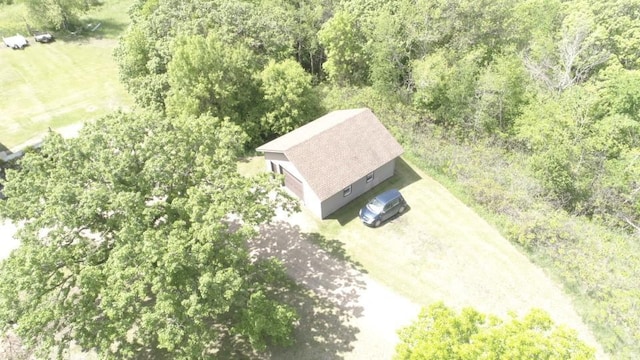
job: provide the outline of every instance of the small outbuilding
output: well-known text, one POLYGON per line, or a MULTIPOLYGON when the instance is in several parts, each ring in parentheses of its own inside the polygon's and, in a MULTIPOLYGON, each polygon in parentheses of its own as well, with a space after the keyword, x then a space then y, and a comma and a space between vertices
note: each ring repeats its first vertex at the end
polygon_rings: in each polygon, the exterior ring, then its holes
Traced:
POLYGON ((264 153, 267 171, 284 174, 284 186, 299 199, 309 209, 321 219, 329 215, 394 174, 396 160, 404 150, 369 108, 360 108, 334 111, 257 148, 256 150, 264 153))

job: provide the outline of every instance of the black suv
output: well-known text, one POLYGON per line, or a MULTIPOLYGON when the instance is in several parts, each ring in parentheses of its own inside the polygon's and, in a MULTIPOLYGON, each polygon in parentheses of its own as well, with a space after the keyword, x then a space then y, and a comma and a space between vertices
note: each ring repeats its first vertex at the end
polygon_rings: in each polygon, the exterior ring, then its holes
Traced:
POLYGON ((368 202, 359 212, 359 216, 363 223, 371 226, 378 227, 381 223, 397 214, 403 213, 407 209, 407 204, 400 192, 396 188, 385 192, 377 196, 368 202))

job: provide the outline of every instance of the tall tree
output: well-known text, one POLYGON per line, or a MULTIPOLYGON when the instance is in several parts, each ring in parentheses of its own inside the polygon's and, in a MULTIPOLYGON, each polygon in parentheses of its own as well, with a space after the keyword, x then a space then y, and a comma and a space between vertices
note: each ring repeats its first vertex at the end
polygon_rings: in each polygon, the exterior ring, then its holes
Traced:
POLYGON ((323 24, 330 16, 332 12, 332 0, 288 0, 284 2, 293 9, 291 11, 295 20, 293 32, 295 35, 295 53, 297 61, 309 72, 313 75, 318 77, 322 77, 322 64, 325 59, 323 50, 319 42, 317 35, 323 24))
POLYGON ((636 0, 616 0, 600 1, 590 0, 589 3, 594 13, 596 22, 605 29, 605 38, 604 43, 607 48, 625 69, 640 69, 640 59, 637 54, 640 52, 640 1, 636 0))
POLYGON ((0 205, 0 214, 23 225, 18 234, 21 244, 0 266, 0 323, 16 323, 15 330, 27 346, 37 349, 40 356, 47 356, 55 349, 62 353, 73 341, 84 349, 95 349, 103 359, 154 358, 188 359, 203 358, 223 349, 223 341, 238 336, 247 339, 254 349, 260 349, 269 342, 288 344, 296 314, 291 308, 277 301, 274 294, 280 288, 283 271, 275 262, 250 260, 244 240, 254 235, 255 225, 269 220, 277 207, 291 208, 269 176, 246 178, 236 172, 236 153, 246 137, 236 125, 214 118, 193 118, 172 122, 163 118, 139 113, 118 113, 86 125, 77 139, 66 140, 55 134, 50 134, 39 151, 26 154, 20 165, 21 171, 8 171, 5 192, 9 198, 0 205))
POLYGON ((481 60, 485 51, 480 50, 470 51, 460 60, 450 60, 451 54, 446 50, 442 49, 433 53, 421 60, 417 60, 412 63, 412 80, 416 89, 413 100, 418 109, 429 114, 438 123, 467 130, 475 128, 473 116, 478 74, 481 70, 481 60))
MULTIPOLYGON (((132 24, 123 37, 116 52, 116 58, 121 71, 122 79, 138 105, 160 111, 165 110, 165 102, 170 89, 167 76, 168 64, 172 61, 176 39, 182 40, 192 37, 215 38, 234 49, 241 47, 251 52, 246 61, 250 60, 261 68, 270 58, 279 61, 294 55, 295 35, 292 10, 283 5, 281 1, 239 1, 233 0, 193 1, 171 0, 145 1, 138 0, 130 10, 132 24)), ((215 56, 224 55, 223 51, 215 56)))
POLYGON ((575 209, 578 203, 588 197, 593 176, 589 171, 591 158, 585 157, 588 153, 583 145, 590 136, 594 118, 589 113, 595 98, 593 93, 581 87, 575 87, 556 96, 548 94, 539 96, 533 99, 531 103, 524 107, 522 113, 516 120, 515 126, 516 138, 522 141, 531 152, 531 166, 535 175, 550 194, 557 205, 571 211, 575 209))
POLYGON ((594 351, 577 338, 575 331, 562 327, 556 326, 547 314, 541 310, 533 310, 520 321, 514 316, 505 322, 495 317, 489 317, 470 308, 465 308, 458 314, 441 303, 437 303, 427 308, 423 309, 416 322, 400 331, 401 343, 397 346, 395 359, 440 359, 444 360, 501 359, 594 359, 594 351))
POLYGON ((371 55, 370 76, 371 82, 375 88, 387 93, 393 93, 399 90, 412 90, 413 83, 410 78, 410 61, 422 57, 426 54, 424 46, 425 42, 424 35, 428 30, 420 11, 416 11, 417 4, 412 1, 398 1, 386 4, 377 11, 371 21, 373 25, 369 30, 370 38, 367 44, 367 49, 371 55))
POLYGON ((496 55, 494 60, 483 69, 477 83, 474 121, 475 127, 492 134, 497 132, 508 133, 512 130, 515 119, 519 116, 523 107, 527 104, 529 95, 528 93, 530 80, 520 58, 515 55, 496 55))
POLYGON ((58 30, 63 29, 67 29, 74 30, 78 23, 79 16, 84 13, 92 7, 98 4, 98 1, 92 0, 25 0, 28 9, 29 15, 38 25, 58 30))
POLYGON ((206 37, 195 35, 176 39, 173 46, 174 54, 168 65, 167 73, 170 90, 166 100, 167 112, 172 115, 185 115, 198 116, 202 114, 208 114, 222 118, 227 117, 238 123, 243 122, 242 128, 252 136, 255 135, 255 121, 251 115, 258 99, 258 85, 253 76, 258 67, 250 50, 240 44, 230 44, 223 42, 216 33, 211 33, 206 37))
POLYGON ((366 41, 365 35, 359 25, 358 18, 353 14, 342 11, 337 13, 328 21, 323 25, 318 35, 320 41, 325 48, 327 55, 327 60, 323 65, 324 70, 326 71, 330 79, 337 84, 344 85, 359 85, 366 84, 368 80, 368 58, 367 54, 364 50, 364 45, 366 41))
POLYGON ((268 131, 274 134, 284 134, 311 120, 319 114, 316 97, 312 87, 312 76, 305 71, 300 64, 293 60, 286 60, 278 63, 271 61, 259 75, 266 109, 266 113, 262 118, 262 125, 263 131, 268 131))
MULTIPOLYGON (((561 92, 572 86, 585 82, 594 73, 608 60, 610 54, 603 44, 604 32, 600 24, 596 23, 592 11, 581 2, 571 3, 565 14, 558 32, 555 48, 549 48, 547 43, 537 44, 533 43, 531 48, 525 54, 525 63, 532 76, 550 90, 561 92)), ((551 33, 546 36, 556 36, 551 33)))

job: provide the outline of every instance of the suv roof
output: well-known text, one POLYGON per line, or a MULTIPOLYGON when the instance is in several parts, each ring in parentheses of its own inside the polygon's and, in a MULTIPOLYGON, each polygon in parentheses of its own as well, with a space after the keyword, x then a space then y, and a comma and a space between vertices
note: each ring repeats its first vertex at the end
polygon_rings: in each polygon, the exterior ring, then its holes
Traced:
POLYGON ((391 189, 375 197, 381 202, 386 203, 396 198, 401 196, 400 192, 396 189, 391 189))

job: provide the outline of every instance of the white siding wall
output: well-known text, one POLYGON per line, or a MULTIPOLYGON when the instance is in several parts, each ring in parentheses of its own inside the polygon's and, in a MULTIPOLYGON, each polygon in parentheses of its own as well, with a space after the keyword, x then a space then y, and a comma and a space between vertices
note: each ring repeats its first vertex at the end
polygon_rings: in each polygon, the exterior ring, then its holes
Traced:
POLYGON ((316 194, 307 187, 305 189, 305 207, 309 209, 313 214, 320 218, 324 218, 322 211, 322 203, 316 194))
POLYGON ((288 171, 297 178, 304 182, 303 178, 295 166, 291 163, 289 161, 284 154, 278 153, 265 153, 265 164, 267 171, 271 171, 270 161, 276 164, 276 165, 280 165, 288 171))
POLYGON ((300 200, 304 206, 317 216, 321 218, 325 218, 329 215, 348 203, 390 177, 393 176, 395 168, 395 159, 383 165, 374 171, 374 179, 368 183, 366 181, 367 174, 362 174, 361 178, 352 184, 352 193, 348 196, 343 196, 342 188, 338 193, 321 202, 317 195, 311 189, 294 165, 290 163, 284 154, 267 152, 265 155, 265 171, 272 172, 271 163, 275 163, 276 167, 281 166, 297 178, 303 182, 304 198, 300 200))
POLYGON ((329 198, 322 202, 320 214, 321 218, 325 218, 326 217, 362 194, 371 189, 394 174, 395 166, 395 158, 374 171, 374 179, 367 184, 366 179, 367 174, 363 174, 363 177, 352 184, 352 189, 351 194, 345 197, 342 190, 329 198))

